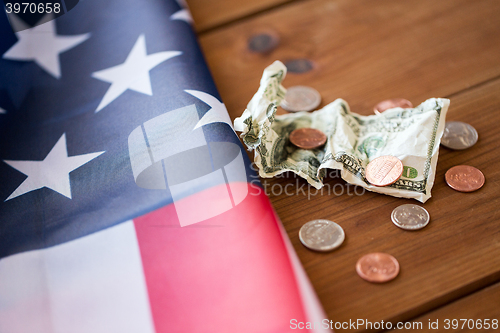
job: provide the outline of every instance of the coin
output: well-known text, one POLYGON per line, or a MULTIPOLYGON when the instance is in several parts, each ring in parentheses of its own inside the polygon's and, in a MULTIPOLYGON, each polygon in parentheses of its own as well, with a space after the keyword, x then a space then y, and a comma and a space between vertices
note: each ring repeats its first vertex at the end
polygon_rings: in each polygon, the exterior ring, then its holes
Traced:
POLYGON ((320 147, 326 143, 327 139, 326 135, 322 132, 316 129, 310 128, 300 128, 292 131, 289 137, 291 143, 300 148, 305 149, 314 149, 320 147))
POLYGON ((313 63, 309 60, 307 59, 294 59, 285 62, 285 66, 287 67, 287 71, 291 73, 295 73, 299 74, 307 72, 313 69, 314 67, 313 63))
POLYGON ((384 253, 371 253, 364 256, 359 259, 356 265, 356 270, 359 276, 365 280, 372 282, 380 283, 387 282, 393 279, 398 275, 400 267, 398 261, 392 256, 388 254, 384 253))
POLYGON ((412 204, 405 204, 399 206, 392 211, 391 218, 392 222, 397 226, 403 229, 408 230, 416 230, 424 228, 429 222, 430 216, 426 209, 420 206, 412 204))
POLYGON ((477 142, 478 138, 478 134, 475 128, 469 124, 458 121, 449 121, 451 122, 446 122, 444 132, 441 140, 441 144, 446 147, 452 149, 456 150, 460 150, 468 148, 472 146, 477 142))
POLYGON ((446 183, 452 188, 458 191, 463 192, 471 192, 479 189, 483 186, 485 182, 485 178, 483 173, 475 167, 464 165, 459 165, 451 168, 446 172, 445 177, 446 183))
POLYGON ((374 108, 374 113, 379 114, 385 110, 397 107, 406 108, 412 108, 413 106, 411 102, 405 99, 401 98, 394 98, 396 99, 391 99, 385 100, 377 104, 374 108))
POLYGON ((393 156, 387 155, 376 158, 367 165, 366 170, 366 178, 372 185, 379 186, 386 186, 392 184, 398 180, 401 176, 403 171, 403 165, 401 161, 397 158, 393 156))
POLYGON ((248 48, 252 51, 258 53, 268 53, 277 47, 279 43, 279 39, 278 35, 274 33, 269 32, 267 33, 262 33, 251 36, 248 41, 248 48))
POLYGON ((338 248, 343 242, 345 238, 345 234, 341 226, 331 221, 319 219, 308 222, 302 226, 299 232, 299 238, 303 245, 312 250, 321 251, 329 251, 338 248))
POLYGON ((321 101, 321 97, 318 91, 310 87, 304 86, 292 86, 294 87, 287 88, 287 92, 281 104, 284 109, 290 112, 309 111, 313 110, 319 105, 321 101))

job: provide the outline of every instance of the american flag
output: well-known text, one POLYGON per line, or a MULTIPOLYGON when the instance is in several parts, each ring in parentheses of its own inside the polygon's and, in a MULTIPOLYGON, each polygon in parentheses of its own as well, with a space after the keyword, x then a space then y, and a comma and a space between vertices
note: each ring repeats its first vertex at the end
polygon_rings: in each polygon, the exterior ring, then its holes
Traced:
POLYGON ((258 183, 210 75, 192 29, 189 11, 176 1, 85 0, 63 16, 42 18, 44 23, 30 27, 14 14, 0 14, 0 332, 74 333, 123 332, 283 332, 290 330, 290 322, 320 321, 325 318, 314 292, 273 209, 258 183))

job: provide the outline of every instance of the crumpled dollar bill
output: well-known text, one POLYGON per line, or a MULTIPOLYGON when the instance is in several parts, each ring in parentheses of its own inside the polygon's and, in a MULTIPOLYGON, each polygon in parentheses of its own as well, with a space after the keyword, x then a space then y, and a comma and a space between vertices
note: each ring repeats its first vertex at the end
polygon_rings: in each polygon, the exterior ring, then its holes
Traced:
POLYGON ((351 112, 346 101, 339 99, 314 112, 301 112, 277 116, 275 115, 277 107, 286 94, 286 90, 281 84, 286 74, 286 68, 281 62, 277 61, 265 69, 259 88, 242 115, 234 121, 234 130, 242 132, 241 137, 249 150, 255 150, 254 161, 259 169, 259 175, 264 178, 269 178, 285 172, 291 171, 306 179, 308 183, 318 189, 324 186, 323 180, 328 169, 341 169, 341 177, 349 183, 361 186, 368 190, 398 197, 413 198, 423 203, 430 198, 435 176, 440 141, 444 130, 446 115, 450 101, 442 98, 431 98, 414 108, 392 108, 378 115, 362 116, 351 112), (400 159, 404 166, 402 177, 392 185, 381 187, 371 185, 365 177, 366 167, 371 160, 383 155, 391 155, 400 159), (293 130, 304 127, 315 128, 325 133, 328 139, 324 146, 313 150, 300 149, 289 142, 289 135, 293 130))

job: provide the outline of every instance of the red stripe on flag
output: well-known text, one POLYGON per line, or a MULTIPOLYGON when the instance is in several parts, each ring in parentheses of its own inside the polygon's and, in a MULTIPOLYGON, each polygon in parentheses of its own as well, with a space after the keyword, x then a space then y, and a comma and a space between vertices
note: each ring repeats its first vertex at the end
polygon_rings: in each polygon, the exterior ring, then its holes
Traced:
MULTIPOLYGON (((245 183, 232 183, 231 186, 247 186, 250 194, 236 207, 208 220, 181 228, 173 204, 167 206, 134 220, 142 259, 156 332, 236 332, 240 333, 271 332, 283 332, 290 329, 290 319, 305 322, 305 315, 294 274, 279 227, 279 222, 268 199, 261 189, 245 183)), ((228 191, 225 184, 183 199, 192 209, 201 210, 210 208, 210 201, 200 201, 199 196, 207 198, 207 192, 214 198, 228 191)))

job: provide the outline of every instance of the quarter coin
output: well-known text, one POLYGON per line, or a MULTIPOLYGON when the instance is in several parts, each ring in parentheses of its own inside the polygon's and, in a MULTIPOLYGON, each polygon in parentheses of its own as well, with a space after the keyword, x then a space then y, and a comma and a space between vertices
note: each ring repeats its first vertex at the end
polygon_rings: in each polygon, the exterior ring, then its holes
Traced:
POLYGON ((291 132, 289 138, 292 144, 300 148, 305 149, 314 149, 323 146, 327 140, 327 136, 322 132, 316 129, 310 128, 301 128, 295 130, 291 132))
POLYGON ((319 219, 308 222, 302 226, 299 232, 299 238, 303 245, 312 250, 319 251, 329 251, 338 248, 343 242, 345 238, 345 234, 341 226, 332 221, 319 219))
POLYGON ((466 149, 472 146, 477 142, 478 138, 478 134, 475 128, 469 124, 457 121, 449 121, 451 122, 446 122, 444 132, 441 140, 441 144, 446 147, 452 149, 457 150, 461 150, 466 149))
POLYGON ((365 280, 370 282, 374 282, 379 283, 387 282, 393 279, 398 275, 400 268, 398 261, 392 256, 388 254, 384 253, 371 253, 364 256, 359 259, 356 265, 356 270, 359 276, 365 280))
POLYGON ((376 158, 367 165, 366 170, 366 178, 370 184, 377 186, 385 186, 390 185, 394 183, 401 177, 403 170, 403 165, 401 161, 397 158, 393 156, 387 155, 376 158))
POLYGON ((475 167, 464 165, 459 165, 451 168, 446 172, 445 177, 446 183, 452 188, 458 191, 463 192, 470 192, 475 191, 479 189, 483 186, 485 182, 485 178, 483 173, 475 167))
POLYGON ((318 107, 321 101, 321 97, 318 91, 313 88, 305 86, 292 86, 294 87, 287 88, 287 92, 281 104, 284 109, 290 112, 309 111, 313 110, 318 107))
POLYGON ((391 215, 391 219, 394 224, 399 227, 406 230, 416 230, 424 228, 428 224, 430 220, 430 216, 427 210, 420 206, 412 204, 405 204, 401 205, 393 210, 391 215))
POLYGON ((391 99, 385 100, 377 104, 374 108, 374 113, 379 114, 388 109, 395 108, 395 107, 408 108, 412 108, 413 106, 411 102, 405 99, 401 98, 394 98, 396 99, 391 99))

